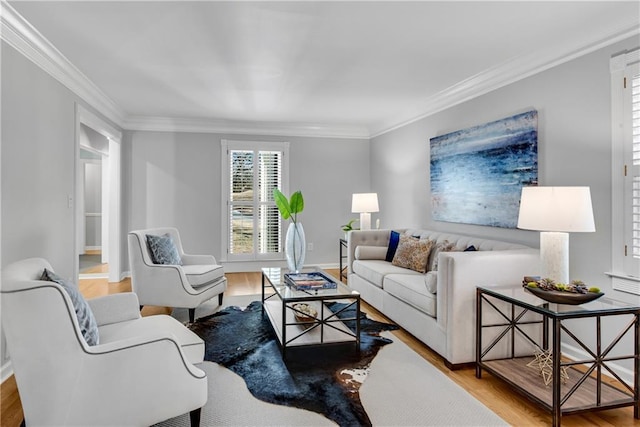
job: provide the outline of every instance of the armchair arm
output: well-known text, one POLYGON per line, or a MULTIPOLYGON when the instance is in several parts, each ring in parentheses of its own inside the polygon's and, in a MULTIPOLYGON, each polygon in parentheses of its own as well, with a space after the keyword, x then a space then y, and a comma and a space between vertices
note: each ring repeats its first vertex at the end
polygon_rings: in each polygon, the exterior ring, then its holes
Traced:
POLYGON ((180 347, 171 334, 146 334, 142 336, 92 347, 88 351, 82 364, 77 366, 75 380, 71 389, 66 390, 68 406, 65 410, 69 417, 65 422, 71 425, 151 425, 182 413, 186 413, 203 406, 207 399, 207 377, 204 372, 187 361, 180 347), (109 396, 109 403, 105 404, 104 396, 109 396), (74 399, 80 395, 83 399, 74 399))
POLYGON ((215 257, 211 255, 200 255, 182 254, 181 258, 184 265, 217 265, 215 257))
POLYGON ((132 292, 127 292, 100 297, 87 300, 99 326, 130 320, 138 319, 140 316, 140 312, 138 298, 136 294, 132 292))

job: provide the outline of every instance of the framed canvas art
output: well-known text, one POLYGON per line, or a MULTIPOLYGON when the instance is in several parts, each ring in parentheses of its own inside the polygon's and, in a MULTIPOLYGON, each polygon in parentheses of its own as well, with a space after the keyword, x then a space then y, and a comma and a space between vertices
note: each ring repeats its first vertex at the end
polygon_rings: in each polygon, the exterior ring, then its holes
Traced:
POLYGON ((515 228, 517 223, 520 195, 523 186, 537 185, 538 177, 537 140, 537 111, 533 110, 521 114, 439 136, 430 139, 430 169, 432 216, 433 220, 509 228, 515 228))

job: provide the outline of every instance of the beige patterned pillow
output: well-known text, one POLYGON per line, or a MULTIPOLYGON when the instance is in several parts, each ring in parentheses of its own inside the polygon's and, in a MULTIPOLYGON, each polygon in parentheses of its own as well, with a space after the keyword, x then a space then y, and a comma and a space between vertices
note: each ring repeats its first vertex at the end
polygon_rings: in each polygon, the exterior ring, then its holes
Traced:
POLYGON ((451 243, 447 240, 445 240, 436 244, 433 248, 430 253, 427 271, 437 271, 438 267, 438 257, 440 252, 444 252, 457 251, 455 243, 451 243))
POLYGON ((435 242, 431 240, 420 240, 411 236, 401 235, 397 250, 392 261, 393 265, 414 270, 425 274, 427 267, 427 263, 429 258, 429 254, 435 242))

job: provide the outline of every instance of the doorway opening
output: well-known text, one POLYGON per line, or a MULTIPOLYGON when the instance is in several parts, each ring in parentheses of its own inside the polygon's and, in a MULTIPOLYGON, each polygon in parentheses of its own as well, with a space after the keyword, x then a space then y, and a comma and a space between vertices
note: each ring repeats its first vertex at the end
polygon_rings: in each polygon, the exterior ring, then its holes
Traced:
POLYGON ((76 277, 81 279, 92 278, 107 278, 109 282, 121 281, 120 248, 120 151, 121 133, 98 117, 81 106, 77 104, 76 121, 77 148, 76 165, 76 194, 75 225, 77 262, 76 267, 76 277))

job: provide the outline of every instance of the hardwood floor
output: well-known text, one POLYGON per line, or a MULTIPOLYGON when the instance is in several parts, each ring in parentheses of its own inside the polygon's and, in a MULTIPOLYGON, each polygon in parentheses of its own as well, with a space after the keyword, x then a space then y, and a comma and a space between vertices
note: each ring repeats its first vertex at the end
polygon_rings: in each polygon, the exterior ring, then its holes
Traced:
MULTIPOLYGON (((483 373, 483 378, 479 380, 475 376, 475 370, 471 368, 452 371, 447 368, 441 358, 412 336, 401 329, 392 333, 427 360, 510 424, 516 426, 550 426, 552 421, 550 414, 543 411, 526 399, 515 393, 507 386, 487 373, 483 373)), ((585 414, 564 416, 561 424, 566 427, 599 426, 623 427, 632 426, 640 427, 640 420, 633 419, 633 409, 629 407, 585 414)), ((22 409, 13 375, 0 387, 0 426, 17 427, 22 420, 22 409)), ((225 295, 251 295, 260 293, 261 279, 260 273, 227 273, 229 287, 225 295)), ((130 279, 117 283, 109 283, 104 279, 80 280, 80 289, 86 298, 92 298, 104 295, 131 291, 130 279)), ((172 309, 164 307, 154 307, 146 306, 141 313, 145 316, 159 314, 169 314, 172 309)), ((362 308, 375 320, 390 321, 365 303, 362 308)), ((337 278, 339 272, 335 270, 327 270, 337 278)), ((428 401, 427 395, 424 402, 428 401)))

